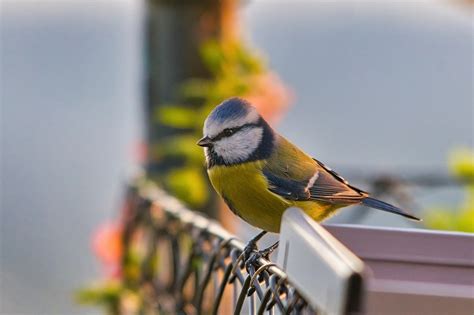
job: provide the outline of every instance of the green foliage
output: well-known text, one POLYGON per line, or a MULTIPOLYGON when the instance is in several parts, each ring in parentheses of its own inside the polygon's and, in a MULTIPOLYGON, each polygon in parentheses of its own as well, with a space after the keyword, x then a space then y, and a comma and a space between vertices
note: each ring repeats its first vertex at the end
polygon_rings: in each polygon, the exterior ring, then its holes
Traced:
POLYGON ((213 75, 213 79, 207 80, 191 80, 183 86, 181 91, 186 98, 191 99, 200 99, 203 101, 202 114, 201 118, 204 119, 209 112, 216 104, 229 97, 243 95, 251 90, 254 77, 265 72, 266 68, 262 58, 252 52, 240 43, 236 42, 223 44, 216 41, 209 41, 202 46, 201 55, 204 63, 213 75))
POLYGON ((113 280, 109 280, 103 284, 80 291, 75 298, 79 303, 87 305, 100 305, 105 310, 106 314, 112 315, 123 314, 141 314, 154 315, 158 313, 151 307, 148 304, 144 303, 145 292, 143 292, 128 288, 121 282, 113 280))
POLYGON ((472 181, 474 181, 474 149, 463 148, 454 151, 450 157, 450 168, 453 174, 459 179, 467 182, 471 182, 471 187, 473 186, 472 181))
POLYGON ((462 203, 455 208, 451 207, 438 207, 429 210, 425 216, 425 222, 426 226, 435 229, 469 232, 474 232, 474 150, 464 149, 460 149, 453 152, 450 157, 449 162, 450 169, 454 176, 460 181, 465 184, 465 197, 462 203))
POLYGON ((264 68, 262 64, 261 59, 254 54, 250 53, 242 44, 237 42, 233 43, 229 43, 225 46, 217 41, 209 41, 202 46, 201 53, 204 62, 208 68, 216 77, 229 75, 230 74, 240 74, 245 76, 250 73, 258 73, 264 71, 264 68))
POLYGON ((122 277, 126 280, 128 284, 133 286, 134 284, 138 283, 141 270, 141 264, 142 256, 139 252, 137 248, 132 246, 129 246, 123 255, 124 255, 122 263, 122 269, 123 274, 122 277))
POLYGON ((202 175, 201 170, 191 166, 172 170, 167 174, 166 181, 171 189, 176 193, 176 197, 183 200, 187 200, 189 204, 194 205, 198 205, 202 204, 207 200, 208 196, 208 192, 206 183, 205 179, 202 175))
POLYGON ((202 128, 204 120, 215 105, 227 98, 234 96, 241 96, 252 90, 252 83, 256 75, 266 72, 264 63, 260 57, 238 42, 223 44, 217 41, 208 41, 201 48, 202 61, 212 76, 208 79, 191 78, 179 88, 181 101, 177 104, 165 104, 156 106, 153 115, 153 123, 165 127, 175 132, 166 132, 151 144, 149 153, 151 160, 155 163, 168 166, 160 169, 160 173, 152 175, 153 179, 194 208, 202 208, 207 206, 213 192, 204 169, 204 158, 202 150, 195 144, 202 135, 202 128))
POLYGON ((76 294, 76 299, 78 303, 90 305, 100 305, 106 310, 107 314, 119 314, 119 306, 120 297, 124 289, 120 282, 111 280, 99 285, 87 288, 80 291, 76 294))
POLYGON ((184 135, 178 135, 170 137, 166 137, 161 141, 150 148, 151 152, 150 153, 154 159, 160 159, 171 158, 176 159, 184 157, 191 165, 187 167, 194 165, 199 165, 199 169, 201 169, 203 164, 203 152, 201 148, 196 145, 197 140, 195 136, 186 134, 184 135))
POLYGON ((183 106, 175 105, 166 105, 168 106, 157 107, 156 110, 154 120, 171 127, 179 129, 182 128, 196 128, 199 122, 195 118, 197 113, 195 109, 189 108, 183 106))

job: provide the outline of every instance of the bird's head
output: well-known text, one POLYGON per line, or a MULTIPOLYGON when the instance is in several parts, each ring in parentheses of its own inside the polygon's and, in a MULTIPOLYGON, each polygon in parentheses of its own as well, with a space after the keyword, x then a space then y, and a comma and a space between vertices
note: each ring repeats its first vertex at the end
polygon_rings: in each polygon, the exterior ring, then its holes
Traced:
POLYGON ((272 149, 274 136, 271 128, 259 114, 256 109, 243 99, 237 98, 232 98, 223 102, 214 109, 209 115, 205 121, 203 131, 204 137, 199 140, 197 144, 205 148, 207 162, 208 166, 217 165, 228 165, 237 164, 262 159, 268 157, 272 149))

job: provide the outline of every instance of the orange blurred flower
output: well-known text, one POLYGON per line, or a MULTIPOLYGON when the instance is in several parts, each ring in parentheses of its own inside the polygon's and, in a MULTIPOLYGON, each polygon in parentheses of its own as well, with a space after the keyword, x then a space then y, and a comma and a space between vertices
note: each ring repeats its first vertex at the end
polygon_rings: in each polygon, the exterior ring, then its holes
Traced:
POLYGON ((119 277, 121 274, 121 260, 123 251, 122 240, 122 225, 117 221, 111 221, 102 224, 95 232, 93 236, 92 243, 93 250, 96 255, 102 264, 106 275, 113 278, 119 277))
POLYGON ((283 116, 286 110, 293 101, 293 94, 290 90, 280 79, 274 72, 268 72, 256 76, 252 81, 252 89, 244 98, 257 108, 260 114, 268 121, 272 123, 277 123, 283 116))

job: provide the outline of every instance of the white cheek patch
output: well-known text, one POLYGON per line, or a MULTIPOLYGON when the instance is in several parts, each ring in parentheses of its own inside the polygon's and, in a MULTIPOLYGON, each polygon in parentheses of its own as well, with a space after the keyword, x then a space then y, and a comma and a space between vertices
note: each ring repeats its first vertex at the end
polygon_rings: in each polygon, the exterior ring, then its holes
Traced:
POLYGON ((204 135, 208 136, 212 138, 219 134, 223 129, 228 128, 233 128, 242 126, 246 124, 252 124, 257 123, 260 117, 258 113, 255 109, 251 109, 245 116, 235 118, 231 118, 228 120, 222 122, 213 120, 213 121, 206 120, 204 125, 204 129, 203 131, 204 135))
POLYGON ((259 127, 255 127, 251 128, 245 128, 239 131, 233 135, 229 137, 223 138, 214 144, 214 152, 219 156, 223 158, 225 162, 231 163, 242 162, 249 158, 252 153, 258 148, 262 139, 263 133, 263 128, 259 127))

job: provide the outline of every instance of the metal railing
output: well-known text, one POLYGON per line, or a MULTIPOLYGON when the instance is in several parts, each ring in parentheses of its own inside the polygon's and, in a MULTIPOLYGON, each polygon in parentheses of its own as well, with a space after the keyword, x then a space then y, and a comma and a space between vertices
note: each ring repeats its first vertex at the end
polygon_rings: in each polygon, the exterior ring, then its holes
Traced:
POLYGON ((276 264, 263 258, 245 262, 242 253, 245 245, 224 229, 216 222, 186 208, 178 201, 142 178, 127 194, 122 231, 124 248, 121 279, 124 289, 119 308, 134 300, 126 298, 129 291, 139 298, 139 312, 113 311, 114 314, 267 314, 397 314, 397 309, 402 305, 408 314, 422 314, 430 304, 436 305, 429 313, 444 314, 451 309, 457 314, 470 314, 472 307, 471 289, 472 257, 469 253, 472 242, 472 235, 465 233, 327 225, 327 229, 315 222, 299 209, 290 207, 284 214, 279 238, 280 246, 276 264), (419 304, 420 295, 427 303, 419 304), (443 251, 439 252, 439 244, 444 244, 443 251))
POLYGON ((245 262, 242 253, 244 244, 234 236, 230 234, 217 223, 185 208, 182 204, 153 185, 143 183, 130 189, 127 196, 123 240, 125 247, 125 252, 123 264, 125 273, 124 281, 129 281, 129 286, 135 286, 142 294, 150 309, 159 314, 272 314, 276 313, 289 314, 317 314, 316 310, 310 305, 292 283, 287 274, 274 263, 262 258, 252 262, 245 262), (129 271, 133 257, 132 252, 140 256, 140 267, 129 271))

